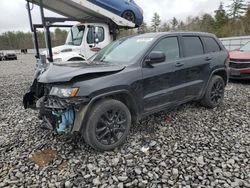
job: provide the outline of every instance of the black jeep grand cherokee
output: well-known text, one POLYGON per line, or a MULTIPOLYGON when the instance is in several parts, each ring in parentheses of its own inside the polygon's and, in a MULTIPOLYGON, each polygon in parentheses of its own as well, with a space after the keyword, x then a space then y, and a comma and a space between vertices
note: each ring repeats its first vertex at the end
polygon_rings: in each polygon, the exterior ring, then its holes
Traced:
POLYGON ((123 143, 128 135, 132 122, 136 122, 144 116, 185 103, 189 101, 199 101, 205 106, 209 108, 213 108, 218 106, 222 103, 224 95, 224 89, 228 80, 228 53, 221 43, 214 35, 205 33, 177 32, 169 33, 152 33, 129 37, 118 40, 112 43, 96 54, 86 62, 68 62, 61 64, 50 64, 46 71, 38 77, 30 91, 24 98, 24 103, 25 107, 31 107, 35 105, 40 111, 40 115, 56 132, 63 133, 73 133, 77 132, 81 134, 89 145, 98 150, 111 150, 123 143))

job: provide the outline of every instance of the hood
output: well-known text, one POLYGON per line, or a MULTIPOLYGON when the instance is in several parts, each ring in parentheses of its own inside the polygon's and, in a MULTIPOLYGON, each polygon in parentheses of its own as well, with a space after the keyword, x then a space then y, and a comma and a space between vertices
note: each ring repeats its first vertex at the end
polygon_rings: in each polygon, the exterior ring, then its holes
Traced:
POLYGON ((247 60, 250 60, 250 52, 246 52, 236 51, 232 51, 234 52, 230 52, 230 59, 247 60))
MULTIPOLYGON (((57 55, 58 54, 67 52, 78 51, 80 52, 80 47, 78 46, 68 45, 64 44, 66 45, 57 46, 52 48, 53 55, 57 55)), ((42 52, 42 54, 47 55, 48 51, 47 53, 47 50, 46 50, 42 52)))
POLYGON ((58 53, 63 52, 61 53, 66 52, 72 52, 73 50, 74 49, 78 47, 76 46, 68 45, 64 44, 66 45, 63 45, 52 48, 53 53, 58 53))
POLYGON ((86 78, 92 78, 93 74, 97 77, 99 77, 108 74, 112 74, 121 71, 125 68, 125 66, 115 65, 104 63, 106 64, 100 63, 100 64, 85 62, 66 62, 62 64, 56 64, 54 63, 50 64, 49 68, 41 75, 40 74, 39 81, 41 83, 53 83, 68 82, 72 80, 74 78, 80 76, 86 76, 86 78))

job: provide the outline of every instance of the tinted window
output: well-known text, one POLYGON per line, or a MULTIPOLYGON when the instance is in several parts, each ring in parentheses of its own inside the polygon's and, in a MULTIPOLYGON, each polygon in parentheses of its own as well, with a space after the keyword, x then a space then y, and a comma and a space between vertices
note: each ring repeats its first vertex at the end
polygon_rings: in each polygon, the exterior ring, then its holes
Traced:
POLYGON ((195 56, 199 55, 204 54, 203 46, 201 41, 199 37, 188 36, 184 36, 183 38, 183 42, 184 56, 187 57, 195 56))
POLYGON ((214 38, 208 37, 203 37, 203 40, 206 48, 206 52, 208 53, 220 51, 221 49, 217 42, 216 42, 214 38))
POLYGON ((92 44, 95 43, 95 36, 97 36, 99 40, 99 42, 105 41, 104 40, 104 28, 102 27, 98 27, 98 31, 95 35, 95 27, 90 27, 88 33, 87 38, 87 42, 88 44, 92 44))
POLYGON ((178 40, 177 37, 171 37, 163 39, 154 47, 153 51, 161 51, 165 53, 166 57, 167 60, 169 61, 178 59, 180 57, 179 50, 178 40))

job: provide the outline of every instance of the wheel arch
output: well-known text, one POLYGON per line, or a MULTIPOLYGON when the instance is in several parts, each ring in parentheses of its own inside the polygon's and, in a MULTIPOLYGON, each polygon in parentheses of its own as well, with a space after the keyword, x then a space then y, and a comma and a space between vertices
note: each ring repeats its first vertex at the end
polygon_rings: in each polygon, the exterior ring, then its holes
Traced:
MULTIPOLYGON (((226 86, 228 82, 228 77, 229 79, 227 71, 223 69, 218 69, 220 70, 215 70, 212 75, 212 76, 216 75, 222 77, 224 81, 225 85, 226 86)), ((212 77, 210 77, 210 80, 208 81, 210 81, 212 77)))
POLYGON ((133 98, 132 94, 129 91, 125 90, 118 90, 120 91, 115 91, 104 94, 99 95, 93 98, 87 106, 86 112, 83 118, 81 127, 81 131, 84 131, 84 125, 87 123, 89 115, 91 112, 92 107, 98 102, 102 100, 109 99, 114 99, 119 101, 125 104, 128 108, 131 114, 132 121, 133 123, 138 121, 140 116, 139 114, 139 110, 134 99, 133 98))
POLYGON ((225 83, 225 87, 227 85, 229 77, 227 71, 223 68, 219 68, 221 69, 217 69, 213 70, 209 77, 209 78, 204 88, 200 97, 200 98, 204 98, 202 97, 204 96, 210 82, 212 78, 212 77, 218 75, 216 76, 221 76, 223 79, 225 83))

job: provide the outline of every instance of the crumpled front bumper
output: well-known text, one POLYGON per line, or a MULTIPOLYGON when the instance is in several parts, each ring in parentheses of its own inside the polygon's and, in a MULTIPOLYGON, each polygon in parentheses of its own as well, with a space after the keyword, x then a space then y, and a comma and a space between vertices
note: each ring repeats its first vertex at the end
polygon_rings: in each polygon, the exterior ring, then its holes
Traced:
POLYGON ((37 101, 36 106, 40 111, 40 118, 44 120, 47 124, 50 127, 54 130, 59 133, 70 133, 79 132, 81 128, 83 118, 84 118, 88 104, 89 100, 88 98, 75 97, 73 98, 61 98, 54 96, 44 96, 37 101))

